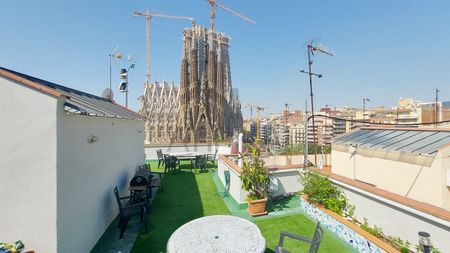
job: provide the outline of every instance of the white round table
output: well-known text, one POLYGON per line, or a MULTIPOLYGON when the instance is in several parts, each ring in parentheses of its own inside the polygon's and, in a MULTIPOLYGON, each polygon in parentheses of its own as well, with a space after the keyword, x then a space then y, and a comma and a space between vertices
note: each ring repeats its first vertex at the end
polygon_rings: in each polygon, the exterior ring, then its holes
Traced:
POLYGON ((215 215, 200 218, 193 220, 179 227, 171 236, 167 244, 167 253, 189 253, 210 252, 251 253, 263 253, 266 248, 266 242, 259 229, 256 225, 249 221, 238 217, 223 215, 215 215))

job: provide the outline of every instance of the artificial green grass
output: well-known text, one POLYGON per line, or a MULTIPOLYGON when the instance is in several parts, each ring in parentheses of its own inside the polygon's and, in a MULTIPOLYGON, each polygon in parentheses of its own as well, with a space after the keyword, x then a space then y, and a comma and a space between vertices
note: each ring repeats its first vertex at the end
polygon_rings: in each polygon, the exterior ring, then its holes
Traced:
MULTIPOLYGON (((131 252, 165 252, 167 242, 174 231, 183 224, 197 218, 209 215, 216 215, 221 214, 228 215, 230 213, 217 191, 214 183, 209 172, 195 173, 182 169, 181 172, 176 171, 167 173, 163 179, 164 191, 159 191, 150 207, 150 213, 148 218, 149 224, 149 233, 145 234, 142 229, 135 243, 131 252)), ((158 171, 153 163, 151 163, 152 170, 158 171)), ((188 168, 188 164, 182 165, 182 168, 188 168)))
MULTIPOLYGON (((274 248, 278 245, 280 231, 287 231, 302 236, 312 238, 315 230, 315 223, 304 215, 300 214, 298 215, 286 216, 278 218, 253 221, 260 229, 264 238, 266 239, 266 244, 267 246, 266 253, 270 253, 274 252, 274 248)), ((332 233, 325 229, 324 238, 323 238, 319 248, 319 253, 337 252, 341 253, 348 252, 358 252, 353 249, 343 241, 333 235, 332 233)), ((285 238, 283 248, 285 248, 291 252, 308 252, 309 248, 309 244, 307 243, 285 238)))
MULTIPOLYGON (((202 173, 186 170, 190 166, 187 164, 182 165, 182 171, 174 173, 170 172, 163 178, 164 192, 159 191, 150 207, 150 213, 148 218, 149 226, 149 231, 146 235, 142 228, 136 240, 131 252, 135 253, 144 252, 166 252, 166 245, 172 233, 179 227, 187 222, 200 217, 219 214, 230 215, 231 213, 225 204, 214 183, 212 173, 202 173)), ((312 237, 315 226, 313 222, 302 214, 253 221, 260 229, 267 243, 267 253, 273 252, 279 238, 279 233, 283 230, 302 235, 312 237)), ((346 246, 345 242, 331 235, 330 231, 325 231, 325 236, 319 249, 319 252, 353 252, 349 246, 346 246)), ((307 252, 308 244, 299 244, 286 240, 287 247, 293 252, 307 252)), ((151 164, 152 171, 162 171, 162 169, 157 169, 157 162, 152 161, 151 164)))

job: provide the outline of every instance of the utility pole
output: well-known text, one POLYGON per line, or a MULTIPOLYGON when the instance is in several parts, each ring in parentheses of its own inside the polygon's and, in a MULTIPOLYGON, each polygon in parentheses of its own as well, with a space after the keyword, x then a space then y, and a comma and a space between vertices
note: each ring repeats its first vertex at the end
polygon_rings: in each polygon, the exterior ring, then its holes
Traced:
MULTIPOLYGON (((315 128, 314 107, 313 89, 312 80, 312 76, 317 76, 315 77, 321 78, 323 74, 317 74, 312 72, 312 65, 313 63, 311 59, 311 54, 314 55, 314 52, 318 52, 326 55, 333 56, 334 56, 334 53, 327 49, 322 48, 318 46, 313 46, 311 41, 311 43, 307 46, 308 64, 308 72, 302 70, 299 72, 304 73, 309 75, 310 96, 311 102, 311 107, 312 127, 314 143, 316 146, 317 144, 316 134, 317 132, 315 128)), ((317 164, 317 150, 315 147, 315 153, 314 151, 315 157, 315 164, 317 164)))
POLYGON ((308 121, 308 102, 306 98, 305 103, 305 121, 304 128, 305 126, 304 133, 304 168, 308 168, 308 163, 309 165, 308 158, 308 121))
POLYGON ((363 98, 363 118, 364 126, 367 126, 365 125, 366 119, 365 114, 366 112, 366 108, 365 110, 366 106, 365 106, 367 101, 368 102, 371 100, 368 98, 363 98))
POLYGON ((435 128, 437 128, 439 120, 438 119, 438 94, 440 91, 440 90, 436 88, 435 91, 435 125, 434 123, 435 128))

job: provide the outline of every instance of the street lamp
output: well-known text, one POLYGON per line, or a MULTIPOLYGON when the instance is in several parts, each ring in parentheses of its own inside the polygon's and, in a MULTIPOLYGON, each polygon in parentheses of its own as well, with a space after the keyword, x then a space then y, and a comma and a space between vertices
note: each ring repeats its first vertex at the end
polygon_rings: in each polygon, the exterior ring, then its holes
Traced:
POLYGON ((128 74, 129 70, 135 67, 135 64, 131 64, 128 68, 129 69, 121 69, 120 78, 121 78, 121 82, 118 89, 120 92, 124 92, 126 95, 126 101, 125 105, 128 109, 128 91, 129 93, 128 84, 128 74))
POLYGON ((431 248, 430 234, 426 232, 422 231, 420 231, 419 233, 418 231, 419 243, 419 247, 421 251, 422 252, 426 253, 430 253, 432 246, 431 248))
POLYGON ((368 98, 363 98, 363 122, 367 121, 365 120, 366 108, 365 110, 366 106, 365 105, 367 104, 365 103, 370 101, 370 99, 368 98))

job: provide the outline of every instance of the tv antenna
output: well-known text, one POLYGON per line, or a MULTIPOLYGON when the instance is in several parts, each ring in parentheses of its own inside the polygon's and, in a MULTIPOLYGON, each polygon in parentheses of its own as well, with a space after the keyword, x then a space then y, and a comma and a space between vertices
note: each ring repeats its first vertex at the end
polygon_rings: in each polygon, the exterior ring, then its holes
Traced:
MULTIPOLYGON (((310 90, 311 114, 312 122, 312 127, 314 144, 317 145, 317 132, 315 129, 314 108, 313 92, 312 77, 315 76, 319 78, 320 78, 324 75, 321 74, 313 73, 312 70, 312 66, 313 62, 311 59, 311 55, 314 55, 315 52, 319 54, 322 54, 330 56, 334 56, 335 54, 334 52, 327 48, 322 45, 313 46, 313 41, 312 41, 307 45, 308 67, 308 71, 302 70, 299 72, 303 73, 308 74, 309 78, 310 90)), ((315 154, 315 165, 317 162, 317 150, 318 149, 314 148, 315 154)))

